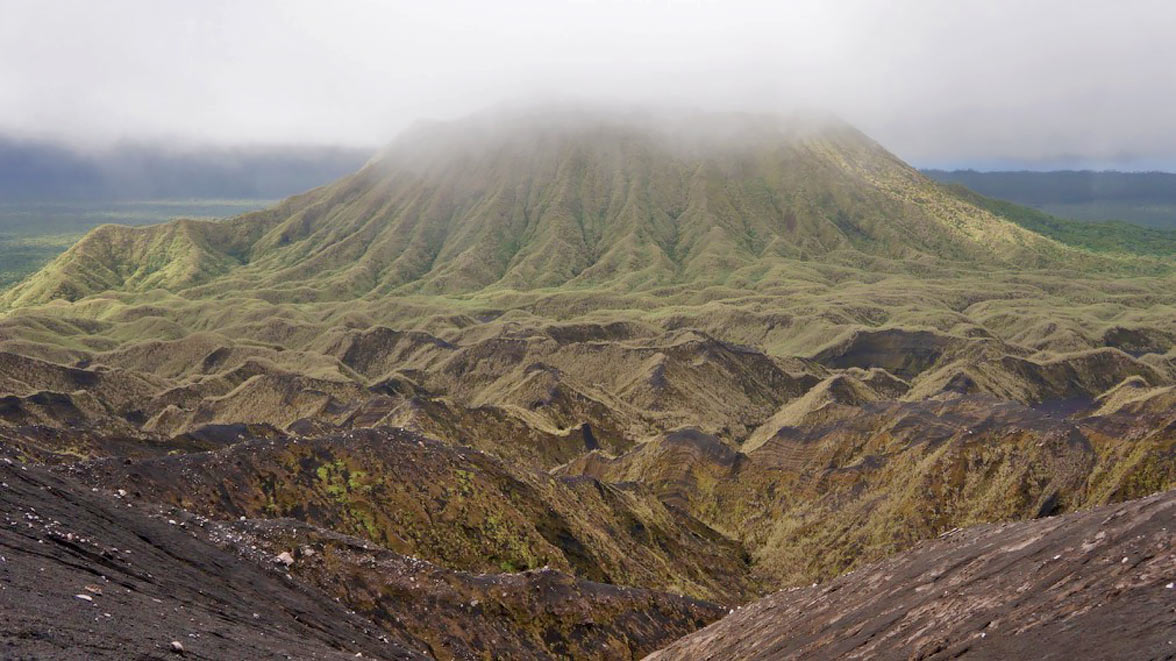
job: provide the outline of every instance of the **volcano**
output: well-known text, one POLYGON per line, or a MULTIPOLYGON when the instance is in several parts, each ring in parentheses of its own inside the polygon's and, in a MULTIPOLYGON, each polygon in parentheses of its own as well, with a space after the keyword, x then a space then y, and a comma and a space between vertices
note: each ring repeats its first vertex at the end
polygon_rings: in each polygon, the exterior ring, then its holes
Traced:
MULTIPOLYGON (((25 568, 46 543, 59 581, 80 581, 79 566, 109 577, 102 551, 70 545, 70 525, 108 547, 170 550, 150 557, 152 575, 176 571, 180 587, 208 614, 264 574, 266 595, 309 614, 305 621, 257 602, 259 623, 235 611, 224 632, 202 614, 207 656, 264 648, 264 628, 281 626, 286 648, 329 657, 329 650, 419 657, 474 658, 506 649, 515 658, 637 658, 777 589, 826 582, 871 599, 846 573, 900 567, 905 581, 954 552, 989 562, 985 544, 1016 545, 1031 535, 1051 558, 1091 527, 1086 509, 1136 500, 1175 486, 1176 293, 1171 256, 1103 250, 1037 233, 1033 212, 931 181, 858 131, 830 116, 580 111, 541 109, 417 125, 348 177, 254 213, 218 221, 182 219, 149 227, 101 226, 30 278, 0 294, 0 445, 9 481, 30 473, 8 497, 11 512, 60 511, 11 539, 25 568), (1080 532, 1051 534, 1039 520, 1071 516, 1080 532), (104 531, 71 514, 80 508, 118 524, 104 531), (965 527, 967 544, 931 540, 965 527)), ((707 628, 742 645, 829 650, 828 641, 780 641, 805 593, 761 602, 755 638, 707 628)), ((104 649, 88 628, 92 613, 65 611, 67 638, 39 638, 31 654, 82 644, 91 656, 133 654, 135 639, 104 649)), ((1009 583, 973 581, 986 616, 1036 617, 1053 606, 1000 601, 1009 583)), ((19 647, 71 593, 37 588, 37 612, 2 630, 19 647)), ((671 658, 713 653, 714 638, 706 632, 665 652, 671 658)), ((1083 649, 1081 633, 1044 629, 1057 649, 1083 649)), ((846 602, 872 629, 887 630, 872 603, 846 602)), ((158 582, 142 580, 139 593, 177 609, 158 582)), ((940 649, 956 650, 977 631, 956 627, 940 649)), ((908 582, 893 591, 915 609, 920 587, 908 582)), ((1039 559, 1022 553, 1009 561, 1025 576, 1039 559)), ((1130 608, 1091 612, 1092 623, 1136 612, 1130 608)), ((1139 508, 1126 510, 1147 534, 1158 535, 1139 508)), ((152 638, 144 655, 170 642, 152 638)), ((200 637, 181 643, 200 654, 200 637)))

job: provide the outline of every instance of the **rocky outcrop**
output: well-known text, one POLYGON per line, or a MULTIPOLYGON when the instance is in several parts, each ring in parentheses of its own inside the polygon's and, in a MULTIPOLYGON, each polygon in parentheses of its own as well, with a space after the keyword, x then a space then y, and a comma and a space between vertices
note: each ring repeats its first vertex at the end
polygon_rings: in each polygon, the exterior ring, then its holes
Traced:
POLYGON ((609 485, 584 477, 554 477, 538 470, 516 467, 491 455, 434 441, 403 429, 358 430, 325 438, 245 441, 217 451, 131 461, 108 459, 61 468, 83 480, 109 489, 124 488, 150 501, 166 503, 212 517, 286 517, 361 537, 397 552, 414 555, 450 568, 476 572, 514 571, 548 566, 589 580, 666 590, 725 603, 740 602, 753 594, 747 562, 738 545, 638 485, 609 485))
POLYGON ((383 634, 363 618, 351 613, 321 592, 249 562, 194 537, 175 520, 158 516, 150 507, 129 504, 124 497, 96 493, 45 471, 0 460, 0 631, 2 654, 31 658, 164 658, 172 655, 171 640, 180 641, 185 654, 197 658, 257 658, 354 659, 357 653, 372 658, 429 659, 427 647, 409 638, 383 634))
POLYGON ((1173 655, 1176 620, 1176 491, 1123 504, 1028 522, 954 530, 888 560, 820 584, 782 591, 748 606, 648 657, 649 661, 741 659, 911 658, 934 659, 975 658, 1166 658, 1173 655))

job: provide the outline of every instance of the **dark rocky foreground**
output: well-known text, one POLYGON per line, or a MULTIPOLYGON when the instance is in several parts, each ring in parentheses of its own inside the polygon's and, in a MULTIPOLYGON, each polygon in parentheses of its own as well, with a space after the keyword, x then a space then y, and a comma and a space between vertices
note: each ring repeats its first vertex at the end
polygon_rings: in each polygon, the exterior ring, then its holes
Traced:
POLYGON ((193 537, 187 531, 116 499, 85 489, 36 468, 24 468, 0 461, 0 653, 6 658, 164 658, 170 656, 207 659, 250 658, 354 658, 356 653, 384 658, 424 658, 423 651, 398 641, 384 642, 374 626, 278 573, 267 571, 193 537), (171 651, 171 641, 179 641, 183 654, 171 651))
POLYGON ((484 658, 504 651, 512 658, 584 657, 623 658, 642 655, 716 618, 720 610, 714 605, 653 591, 622 588, 584 581, 551 570, 499 575, 476 575, 448 570, 351 538, 286 520, 217 522, 176 509, 135 502, 120 494, 83 487, 69 479, 2 459, 0 463, 0 658, 78 658, 319 659, 363 657, 389 659, 442 658, 484 658), (315 585, 336 588, 342 599, 322 591, 315 585), (277 559, 290 548, 289 563, 277 559), (359 613, 340 602, 363 607, 359 613))
POLYGON ((1123 504, 1029 522, 982 526, 949 533, 903 554, 820 585, 782 591, 750 605, 650 656, 651 660, 831 658, 1172 659, 1176 653, 1176 492, 1168 492, 1123 504))

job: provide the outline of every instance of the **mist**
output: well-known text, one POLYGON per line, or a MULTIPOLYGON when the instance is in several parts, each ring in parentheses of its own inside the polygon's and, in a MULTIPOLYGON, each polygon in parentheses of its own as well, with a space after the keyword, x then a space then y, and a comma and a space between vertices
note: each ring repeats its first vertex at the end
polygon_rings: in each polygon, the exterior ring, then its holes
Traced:
POLYGON ((186 199, 278 199, 310 189, 349 174, 360 167, 371 155, 369 150, 359 148, 294 146, 197 148, 174 149, 158 144, 135 144, 121 143, 102 149, 75 149, 52 142, 6 140, 0 136, 0 200, 3 204, 26 201, 186 199))
POLYGON ((0 133, 24 139, 64 141, 80 149, 104 149, 123 141, 163 143, 180 147, 311 144, 376 149, 418 120, 454 118, 491 107, 554 103, 766 112, 818 109, 836 113, 905 159, 924 167, 1084 167, 1134 169, 1176 168, 1176 66, 1176 4, 1154 1, 1103 3, 1074 1, 722 2, 503 1, 495 3, 325 2, 262 0, 251 2, 0 0, 0 133))

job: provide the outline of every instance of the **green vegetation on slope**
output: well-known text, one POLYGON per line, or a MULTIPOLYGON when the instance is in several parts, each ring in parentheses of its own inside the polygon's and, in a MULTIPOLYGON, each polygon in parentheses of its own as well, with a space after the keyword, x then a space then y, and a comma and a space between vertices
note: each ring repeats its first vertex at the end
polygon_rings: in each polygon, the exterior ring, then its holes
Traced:
POLYGON ((1066 244, 1098 252, 1115 252, 1154 256, 1170 257, 1176 255, 1176 230, 1150 228, 1119 221, 1077 221, 1060 218, 1038 210, 1002 200, 987 197, 971 191, 959 184, 946 184, 947 188, 973 204, 994 214, 1007 219, 1027 229, 1066 244))
POLYGON ((176 218, 216 218, 241 214, 271 205, 270 200, 234 200, 191 199, 185 200, 18 202, 0 203, 0 289, 10 286, 39 269, 77 242, 85 233, 104 223, 133 226, 160 223, 176 218))

